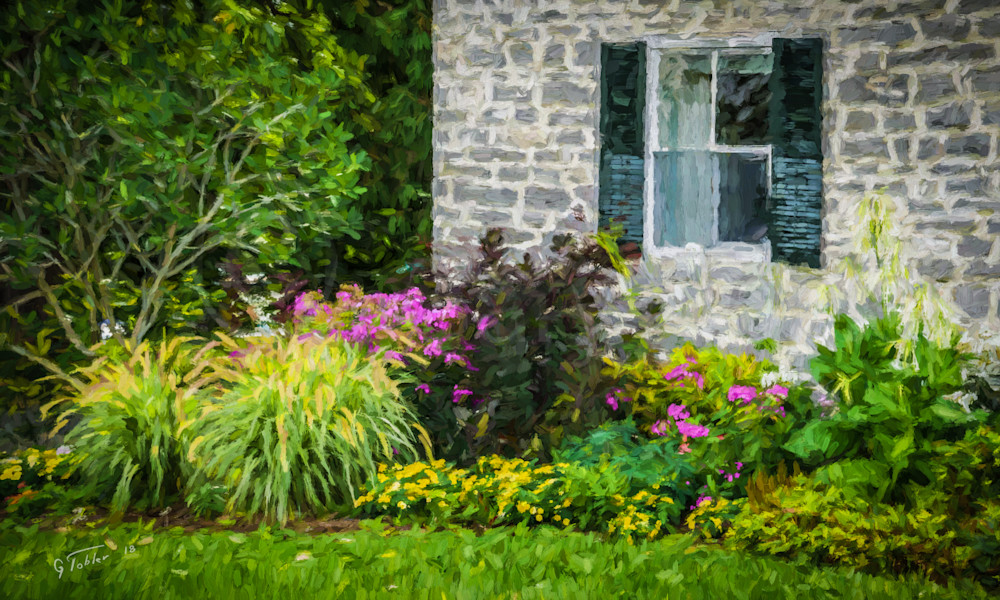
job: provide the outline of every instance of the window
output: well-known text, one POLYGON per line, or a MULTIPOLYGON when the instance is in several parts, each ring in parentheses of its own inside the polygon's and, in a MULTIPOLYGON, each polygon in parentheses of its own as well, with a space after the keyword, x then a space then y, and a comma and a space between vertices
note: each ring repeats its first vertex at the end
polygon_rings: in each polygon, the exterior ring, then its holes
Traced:
POLYGON ((822 191, 821 120, 821 41, 817 39, 759 39, 695 44, 689 41, 603 46, 602 79, 600 206, 602 225, 618 220, 626 227, 623 240, 639 243, 652 254, 694 242, 708 248, 735 242, 768 245, 773 259, 819 267, 822 191))

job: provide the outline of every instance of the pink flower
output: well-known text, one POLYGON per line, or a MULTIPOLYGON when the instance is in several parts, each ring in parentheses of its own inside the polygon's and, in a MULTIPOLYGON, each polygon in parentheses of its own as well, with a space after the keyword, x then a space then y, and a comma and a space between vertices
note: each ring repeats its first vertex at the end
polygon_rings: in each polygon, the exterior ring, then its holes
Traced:
POLYGON ((608 393, 606 396, 606 402, 611 408, 616 411, 620 408, 614 394, 608 393))
POLYGON ((657 420, 651 427, 650 431, 654 434, 660 436, 664 436, 668 433, 669 423, 665 421, 657 420))
POLYGON ((493 324, 491 316, 483 316, 479 321, 477 325, 477 333, 481 334, 489 327, 493 324))
POLYGON ((426 394, 430 394, 431 390, 428 384, 424 383, 424 384, 417 385, 415 389, 421 391, 426 394))
POLYGON ((456 362, 466 366, 468 362, 466 358, 458 354, 450 352, 446 354, 445 361, 446 364, 450 364, 452 362, 456 362))
POLYGON ((687 377, 688 375, 687 367, 690 366, 686 363, 685 363, 676 367, 671 371, 668 374, 664 375, 664 378, 669 381, 683 377, 687 377))
POLYGON ((392 350, 388 350, 385 355, 388 359, 397 360, 401 362, 405 362, 403 356, 400 352, 392 350))
POLYGON ((709 428, 702 426, 688 423, 685 421, 677 421, 676 425, 679 432, 684 436, 692 438, 705 437, 709 434, 709 428))
POLYGON ((783 399, 787 398, 789 392, 788 388, 777 384, 775 384, 763 393, 772 395, 777 396, 783 399))
POLYGON ((671 404, 668 408, 668 415, 676 420, 682 420, 686 419, 690 417, 690 415, 687 411, 685 406, 681 404, 671 404))
POLYGON ((685 441, 684 443, 680 444, 678 452, 679 454, 690 453, 691 451, 690 447, 689 446, 685 441))
POLYGON ((442 343, 440 339, 434 339, 424 348, 423 353, 427 356, 440 356, 443 352, 441 345, 442 343))
POLYGON ((757 394, 756 388, 752 386, 737 386, 733 385, 728 392, 728 399, 730 402, 742 399, 744 404, 748 404, 756 398, 757 394))
POLYGON ((464 389, 459 389, 456 383, 453 392, 453 403, 457 403, 465 396, 474 394, 471 390, 464 389))

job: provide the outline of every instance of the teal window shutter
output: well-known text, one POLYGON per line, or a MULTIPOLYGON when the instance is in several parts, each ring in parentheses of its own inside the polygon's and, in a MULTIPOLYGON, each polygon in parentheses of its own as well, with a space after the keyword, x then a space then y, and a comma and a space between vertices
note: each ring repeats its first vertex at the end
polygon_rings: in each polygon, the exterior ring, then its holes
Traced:
POLYGON ((599 182, 599 225, 605 229, 613 222, 620 222, 625 229, 620 242, 633 242, 641 247, 643 239, 644 129, 643 117, 645 98, 645 43, 634 43, 622 45, 603 44, 601 55, 601 107, 600 126, 601 148, 599 182))
POLYGON ((772 146, 772 181, 769 237, 771 241, 775 260, 819 268, 820 244, 822 229, 822 157, 821 144, 822 116, 820 108, 822 96, 822 41, 818 39, 789 39, 777 38, 773 40, 774 71, 770 81, 769 135, 772 146))

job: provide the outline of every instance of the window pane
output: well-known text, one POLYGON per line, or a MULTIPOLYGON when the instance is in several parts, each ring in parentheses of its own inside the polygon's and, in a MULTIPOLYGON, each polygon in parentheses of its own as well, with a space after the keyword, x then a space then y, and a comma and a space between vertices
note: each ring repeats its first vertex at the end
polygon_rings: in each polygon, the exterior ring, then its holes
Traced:
POLYGON ((773 58, 771 54, 753 54, 751 55, 723 55, 719 57, 717 91, 717 117, 716 121, 717 143, 727 145, 763 145, 769 143, 768 134, 768 106, 771 96, 768 84, 771 77, 773 58))
POLYGON ((659 96, 658 123, 660 148, 706 148, 711 140, 711 59, 709 54, 665 52, 660 55, 658 92, 659 96))
POLYGON ((713 245, 714 217, 713 186, 718 180, 718 155, 708 151, 669 151, 654 153, 654 238, 657 246, 682 246, 692 241, 707 246, 713 245))
POLYGON ((719 213, 719 229, 721 241, 759 242, 766 234, 768 223, 766 217, 768 189, 767 157, 740 153, 727 153, 718 155, 720 190, 719 213))

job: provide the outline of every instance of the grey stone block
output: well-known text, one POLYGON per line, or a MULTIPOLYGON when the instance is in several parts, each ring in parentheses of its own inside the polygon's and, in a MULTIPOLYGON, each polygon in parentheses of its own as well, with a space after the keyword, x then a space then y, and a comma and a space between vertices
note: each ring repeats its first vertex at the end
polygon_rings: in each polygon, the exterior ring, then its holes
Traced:
POLYGON ((889 74, 891 75, 855 76, 840 83, 839 90, 839 99, 846 103, 877 103, 889 106, 901 106, 909 99, 909 76, 905 74, 889 74))
POLYGON ((578 130, 562 131, 557 136, 555 141, 559 144, 579 145, 584 143, 584 135, 582 131, 578 130))
POLYGON ((509 45, 509 50, 512 62, 517 65, 528 65, 532 64, 534 60, 533 53, 533 46, 527 42, 514 42, 509 45))
POLYGON ((486 147, 484 148, 477 148, 470 150, 469 155, 472 160, 479 162, 491 162, 495 160, 503 162, 523 162, 526 158, 525 152, 515 150, 505 150, 493 147, 486 147))
POLYGON ((865 111, 852 111, 848 113, 845 125, 845 130, 850 131, 874 131, 876 126, 876 120, 873 113, 865 111))
POLYGON ((921 139, 918 144, 917 157, 920 160, 925 160, 937 156, 944 156, 944 145, 937 139, 921 139))
POLYGON ((994 17, 981 19, 978 25, 979 34, 990 39, 990 37, 1000 37, 1000 16, 994 16, 994 17))
POLYGON ((974 134, 956 138, 950 138, 946 146, 946 152, 949 154, 964 154, 975 155, 984 157, 988 155, 990 146, 990 136, 987 134, 974 134))
POLYGON ((494 49, 484 47, 474 46, 466 49, 464 54, 469 64, 480 67, 484 67, 503 68, 506 64, 506 60, 498 48, 494 49))
POLYGON ((858 158, 865 157, 888 158, 888 150, 883 138, 860 138, 862 139, 846 140, 842 142, 841 151, 842 157, 858 158))
POLYGON ((976 172, 976 168, 974 165, 970 164, 964 160, 951 160, 947 159, 936 163, 930 169, 934 175, 964 175, 976 172))
POLYGON ((983 259, 975 262, 965 271, 965 275, 969 277, 982 277, 993 278, 1000 277, 1000 265, 986 263, 983 259))
POLYGON ((950 99, 957 93, 954 83, 950 75, 926 75, 917 78, 919 89, 915 97, 916 102, 924 104, 929 103, 934 103, 950 99))
POLYGON ((926 38, 936 38, 953 41, 964 39, 969 34, 971 27, 970 20, 964 16, 954 15, 944 15, 938 19, 925 20, 920 23, 921 29, 926 38))
POLYGON ((477 206, 473 208, 472 217, 488 227, 500 227, 509 228, 513 226, 512 216, 509 213, 493 210, 488 207, 483 207, 477 206))
POLYGON ((995 0, 961 0, 958 5, 956 11, 961 14, 967 14, 977 12, 990 10, 995 12, 997 5, 995 0))
POLYGON ((587 41, 579 42, 574 45, 575 58, 573 62, 578 66, 591 66, 596 65, 599 55, 600 42, 587 41))
POLYGON ((499 169, 498 175, 500 180, 503 181, 515 183, 524 182, 527 178, 528 172, 527 168, 520 166, 504 166, 499 169))
POLYGON ((496 101, 518 101, 523 102, 530 101, 531 97, 531 89, 523 87, 512 87, 495 85, 493 91, 493 99, 496 101))
POLYGON ((884 122, 887 131, 900 130, 909 130, 915 128, 915 118, 912 113, 897 112, 886 114, 884 122))
POLYGON ((525 189, 525 200, 526 206, 530 206, 539 209, 554 209, 556 208, 565 209, 569 207, 571 200, 570 196, 565 190, 557 188, 545 188, 537 186, 531 186, 525 189))
POLYGON ((1000 91, 1000 67, 995 67, 991 69, 981 70, 972 72, 972 82, 976 91, 983 92, 993 92, 1000 91))
POLYGON ((894 149, 896 154, 897 160, 905 162, 909 159, 910 144, 908 139, 904 138, 900 138, 893 142, 894 149))
POLYGON ((975 226, 975 221, 968 219, 960 219, 951 218, 947 219, 921 222, 916 224, 917 231, 936 230, 943 231, 966 232, 971 233, 975 226))
POLYGON ((938 63, 951 63, 986 60, 994 57, 996 53, 992 45, 977 43, 969 43, 953 48, 949 48, 945 46, 937 46, 917 51, 890 53, 887 60, 888 67, 903 66, 915 66, 938 63))
POLYGON ((933 108, 927 110, 926 120, 929 127, 936 128, 956 128, 964 130, 971 124, 971 106, 967 103, 960 103, 956 102, 941 107, 933 108))
POLYGON ((499 206, 511 206, 517 202, 517 192, 509 189, 495 188, 455 182, 454 187, 454 197, 456 202, 466 202, 481 203, 499 206))
MULTIPOLYGON (((983 180, 980 178, 968 178, 970 179, 949 180, 946 184, 946 192, 951 193, 962 193, 978 195, 983 192, 983 180)), ((962 208, 962 206, 956 205, 956 208, 962 208)))
POLYGON ((942 259, 924 259, 917 262, 917 271, 923 276, 936 281, 945 281, 951 279, 955 266, 951 261, 942 259))
POLYGON ((564 102, 574 106, 584 104, 589 104, 593 102, 593 91, 589 89, 573 83, 567 82, 551 82, 545 84, 543 88, 543 103, 550 104, 564 102))
POLYGON ((880 58, 878 52, 863 52, 859 58, 855 61, 855 70, 860 75, 870 75, 881 70, 880 65, 880 58))
POLYGON ((989 289, 984 286, 974 285, 961 285, 956 287, 954 294, 954 298, 956 302, 970 317, 978 319, 986 316, 989 304, 989 289))
POLYGON ((959 242, 957 247, 959 256, 965 257, 984 256, 987 254, 992 246, 992 241, 985 240, 972 236, 966 236, 959 242))
POLYGON ((549 115, 548 124, 552 126, 583 125, 592 125, 593 116, 589 115, 581 115, 572 113, 556 112, 549 115))
POLYGON ((440 175, 443 177, 448 176, 486 179, 490 177, 490 173, 487 169, 476 166, 459 165, 452 162, 446 162, 440 170, 440 175))
POLYGON ((901 22, 899 23, 883 23, 849 28, 839 30, 839 39, 841 44, 849 44, 860 43, 871 44, 876 43, 894 46, 903 41, 912 39, 917 32, 909 23, 901 22))
POLYGON ((552 45, 546 48, 543 55, 543 64, 547 67, 563 66, 566 49, 564 45, 559 44, 557 45, 552 45))
POLYGON ((520 108, 515 111, 515 120, 526 123, 536 123, 538 119, 538 111, 534 108, 529 107, 527 108, 520 108))
POLYGON ((988 220, 987 232, 991 234, 995 234, 1000 233, 1000 220, 988 220))

